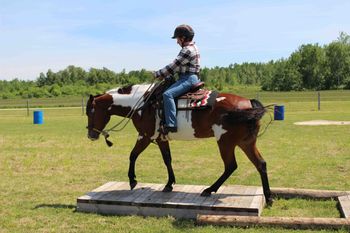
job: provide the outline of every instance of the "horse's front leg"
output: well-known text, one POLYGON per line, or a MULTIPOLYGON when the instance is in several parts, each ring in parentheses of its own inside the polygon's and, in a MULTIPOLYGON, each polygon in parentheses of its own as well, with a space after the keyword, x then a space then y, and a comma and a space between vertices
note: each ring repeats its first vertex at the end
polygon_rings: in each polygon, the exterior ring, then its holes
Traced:
POLYGON ((159 139, 157 142, 158 145, 162 155, 164 163, 165 163, 168 173, 168 181, 166 185, 163 190, 163 192, 171 192, 173 189, 173 184, 175 184, 175 177, 172 166, 171 162, 172 162, 171 154, 169 145, 168 141, 163 141, 159 139))
POLYGON ((133 149, 130 154, 129 161, 129 169, 128 174, 131 191, 137 184, 137 182, 135 172, 135 164, 138 157, 150 143, 152 141, 147 137, 145 137, 141 135, 139 135, 138 139, 133 149))

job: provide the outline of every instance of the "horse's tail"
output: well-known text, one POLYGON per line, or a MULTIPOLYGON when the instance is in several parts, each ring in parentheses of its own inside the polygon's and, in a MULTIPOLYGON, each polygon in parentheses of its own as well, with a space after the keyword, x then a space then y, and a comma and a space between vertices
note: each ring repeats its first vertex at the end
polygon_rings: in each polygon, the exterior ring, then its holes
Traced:
POLYGON ((263 106, 261 102, 255 99, 251 99, 250 101, 251 101, 252 108, 248 109, 242 109, 244 110, 237 109, 228 112, 223 116, 223 120, 228 123, 231 124, 239 124, 246 123, 248 127, 250 136, 251 135, 257 135, 259 130, 260 123, 259 122, 260 120, 264 115, 267 111, 266 107, 263 106))

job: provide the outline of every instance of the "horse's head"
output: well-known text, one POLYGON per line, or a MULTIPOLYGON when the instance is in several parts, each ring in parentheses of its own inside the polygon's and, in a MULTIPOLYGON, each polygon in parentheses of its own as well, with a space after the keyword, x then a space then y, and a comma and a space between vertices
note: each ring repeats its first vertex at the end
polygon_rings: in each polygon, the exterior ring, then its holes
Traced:
POLYGON ((87 128, 88 130, 88 138, 92 140, 97 140, 99 137, 101 133, 106 137, 105 133, 103 130, 109 121, 110 119, 110 115, 108 111, 113 102, 112 97, 108 94, 103 94, 105 95, 90 96, 89 100, 87 101, 86 110, 86 114, 88 118, 88 124, 87 128))
POLYGON ((101 133, 105 138, 109 147, 112 143, 107 140, 108 135, 108 131, 118 131, 113 128, 121 124, 120 123, 108 130, 103 130, 109 121, 111 115, 117 115, 126 118, 131 118, 136 115, 138 116, 137 112, 144 106, 145 100, 149 100, 149 96, 148 94, 154 86, 153 84, 147 84, 143 85, 131 85, 119 88, 116 88, 106 92, 105 94, 93 96, 91 94, 86 106, 86 114, 88 118, 88 138, 92 140, 97 140, 101 133))

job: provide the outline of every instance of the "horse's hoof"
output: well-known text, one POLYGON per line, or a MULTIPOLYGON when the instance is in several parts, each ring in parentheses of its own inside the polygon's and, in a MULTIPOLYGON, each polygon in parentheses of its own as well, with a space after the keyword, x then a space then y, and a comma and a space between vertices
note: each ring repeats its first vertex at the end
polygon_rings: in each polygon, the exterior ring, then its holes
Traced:
POLYGON ((137 181, 132 181, 134 182, 130 182, 130 189, 133 190, 137 184, 137 181))
POLYGON ((173 188, 174 187, 169 186, 171 187, 167 186, 165 186, 163 190, 161 191, 164 192, 172 192, 173 188))
POLYGON ((211 191, 210 191, 207 189, 205 189, 201 194, 201 196, 205 197, 209 197, 211 195, 211 191))

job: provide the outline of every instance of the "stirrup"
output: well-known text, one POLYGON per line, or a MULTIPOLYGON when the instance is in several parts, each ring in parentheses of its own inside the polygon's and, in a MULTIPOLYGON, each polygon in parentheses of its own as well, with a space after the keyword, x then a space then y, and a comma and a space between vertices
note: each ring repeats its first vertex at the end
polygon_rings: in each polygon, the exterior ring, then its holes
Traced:
POLYGON ((158 131, 163 135, 165 136, 168 135, 169 131, 170 132, 174 133, 177 132, 177 127, 170 127, 163 125, 161 125, 158 131))

